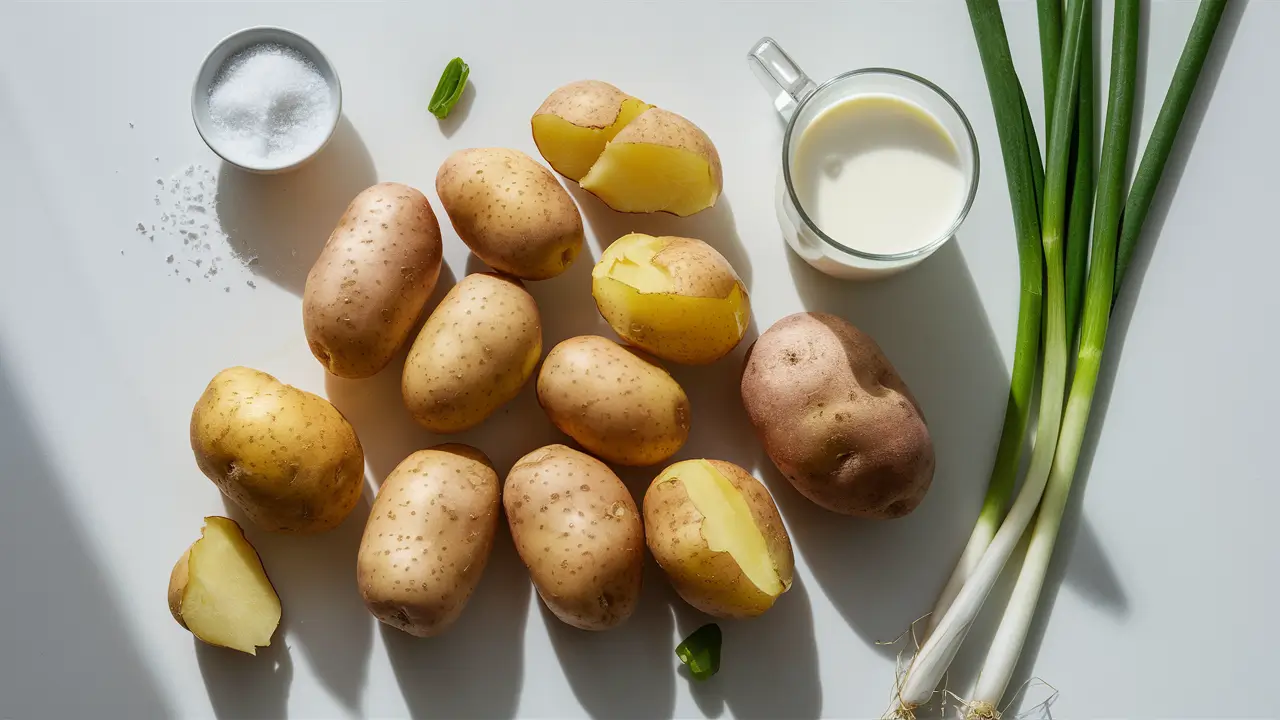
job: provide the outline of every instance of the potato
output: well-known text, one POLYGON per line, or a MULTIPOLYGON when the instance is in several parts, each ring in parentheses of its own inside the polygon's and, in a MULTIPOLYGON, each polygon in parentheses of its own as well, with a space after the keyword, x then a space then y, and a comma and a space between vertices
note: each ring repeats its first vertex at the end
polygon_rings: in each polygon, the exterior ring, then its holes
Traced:
POLYGON ((657 108, 651 108, 629 123, 610 141, 589 172, 580 181, 581 187, 595 195, 614 210, 639 213, 664 211, 680 216, 687 216, 713 206, 722 190, 723 182, 720 158, 709 137, 693 123, 674 113, 657 108))
POLYGON ((436 180, 437 194, 457 233, 475 255, 495 270, 530 280, 542 280, 558 275, 570 266, 580 251, 584 240, 583 222, 577 207, 552 173, 522 152, 501 148, 459 150, 447 158, 439 169, 436 180))
POLYGON ((355 432, 343 415, 325 399, 285 384, 266 373, 244 367, 224 369, 213 378, 194 407, 190 425, 191 443, 199 468, 260 527, 273 531, 308 533, 324 531, 337 526, 356 505, 363 489, 364 453, 355 432))
POLYGON ((303 295, 304 329, 312 352, 331 374, 346 378, 368 378, 383 369, 407 339, 436 283, 441 269, 442 245, 438 222, 426 197, 419 190, 397 183, 380 183, 363 191, 350 203, 308 274, 303 295))
POLYGON ((640 594, 644 549, 643 527, 636 504, 621 480, 601 461, 562 445, 550 445, 529 453, 517 461, 506 478, 503 489, 503 503, 515 546, 546 606, 563 622, 585 630, 605 630, 621 624, 632 614, 640 594))
POLYGON ((749 324, 750 308, 747 290, 731 266, 715 249, 700 240, 678 237, 652 237, 637 232, 621 237, 607 248, 592 272, 592 294, 603 317, 624 340, 663 359, 684 364, 709 364, 728 354, 741 340, 749 324))
POLYGON ((536 111, 531 120, 533 139, 544 159, 559 173, 575 181, 586 175, 609 141, 626 125, 651 106, 607 83, 593 80, 569 83, 553 91, 536 111))
POLYGON ((823 313, 799 313, 782 318, 760 337, 748 354, 741 383, 743 403, 769 457, 797 490, 817 504, 836 513, 872 518, 896 518, 910 513, 921 502, 932 481, 936 461, 930 435, 918 403, 874 341, 842 318, 823 313))
POLYGON ((237 523, 225 517, 207 516, 201 537, 184 552, 172 570, 168 591, 168 604, 173 617, 181 626, 206 643, 255 655, 257 647, 268 646, 281 618, 281 604, 257 554, 237 523))
POLYGON ((690 405, 683 388, 657 363, 638 353, 599 336, 581 336, 562 341, 548 353, 537 379, 537 398, 554 425, 592 453, 608 461, 622 465, 643 466, 663 461, 678 451, 687 439, 690 425, 690 405))
POLYGON ((668 467, 650 484, 643 501, 646 543, 654 557, 666 573, 680 596, 693 606, 716 617, 739 618, 754 617, 769 609, 792 584, 794 558, 790 541, 774 501, 762 484, 745 470, 725 461, 699 459, 682 461, 668 467))
POLYGON ((499 515, 500 480, 487 457, 474 447, 458 444, 445 444, 411 454, 388 475, 377 494, 358 550, 357 579, 361 595, 372 614, 384 623, 415 636, 430 637, 445 631, 458 619, 479 582, 490 555, 499 515))
POLYGON ((456 433, 478 425, 503 404, 514 398, 532 375, 542 351, 541 321, 536 302, 517 280, 481 272, 467 276, 447 293, 420 331, 409 352, 402 375, 402 393, 407 408, 418 423, 435 433, 456 433))

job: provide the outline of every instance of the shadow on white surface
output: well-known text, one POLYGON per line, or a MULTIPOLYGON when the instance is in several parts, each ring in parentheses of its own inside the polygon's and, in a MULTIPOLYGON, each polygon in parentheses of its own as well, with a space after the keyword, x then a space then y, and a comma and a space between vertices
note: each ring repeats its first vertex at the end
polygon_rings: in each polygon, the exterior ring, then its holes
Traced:
POLYGON ((505 520, 499 522, 492 553, 480 583, 456 624, 443 634, 433 638, 416 638, 379 622, 384 644, 402 694, 413 718, 467 719, 472 718, 515 718, 523 683, 523 648, 528 606, 532 592, 527 573, 515 551, 505 520))
POLYGON ((222 720, 267 720, 287 717, 287 705, 293 673, 292 659, 283 632, 278 630, 270 646, 258 650, 257 656, 250 656, 230 649, 214 647, 193 639, 198 664, 216 717, 222 720))
MULTIPOLYGON (((867 643, 892 641, 931 607, 975 521, 993 459, 1008 390, 1009 376, 957 238, 910 272, 874 283, 841 282, 817 272, 792 253, 788 254, 791 273, 806 309, 838 314, 872 336, 885 352, 921 406, 933 440, 937 462, 933 483, 920 507, 901 520, 877 521, 849 518, 822 510, 802 497, 766 459, 759 466, 783 511, 798 547, 828 598, 867 643)), ((884 653, 897 653, 892 647, 878 646, 884 653)))
POLYGON ((746 249, 737 231, 730 203, 726 196, 721 195, 714 207, 684 218, 666 213, 642 214, 616 212, 590 193, 580 188, 575 182, 561 177, 562 182, 576 201, 592 237, 598 254, 623 235, 634 232, 657 236, 669 235, 694 238, 706 242, 722 254, 736 271, 748 290, 752 288, 753 269, 746 249))
MULTIPOLYGON (((359 594, 355 576, 358 547, 372 505, 368 487, 352 513, 336 529, 316 535, 294 535, 266 532, 255 527, 229 499, 223 498, 229 515, 240 524, 261 557, 265 568, 280 598, 283 609, 281 625, 272 644, 285 643, 291 652, 298 647, 319 681, 341 705, 352 711, 361 707, 372 643, 373 620, 359 594)), ((221 695, 245 691, 235 686, 216 688, 221 695)))
MULTIPOLYGON (((1228 3, 1178 133, 1122 285, 1122 290, 1114 301, 1107 340, 1090 419, 1069 501, 1065 511, 1058 542, 1033 624, 1010 686, 1028 683, 1034 676, 1034 666, 1059 592, 1064 582, 1086 596, 1096 605, 1123 618, 1131 613, 1127 598, 1093 528, 1082 515, 1083 499, 1091 476, 1098 443, 1104 426, 1127 334, 1147 271, 1164 228, 1173 198, 1177 195, 1188 161, 1225 66, 1248 3, 1228 3)), ((1146 29, 1150 10, 1144 5, 1142 11, 1138 77, 1146 76, 1149 39, 1146 29)), ((1026 702, 1037 702, 1033 697, 1018 697, 1010 708, 1016 713, 1026 702)), ((1139 147, 1130 168, 1145 148, 1136 132, 1130 143, 1139 147)), ((1155 80, 1167 89, 1167 78, 1155 80)), ((1136 111, 1134 127, 1140 127, 1136 111)))
MULTIPOLYGON (((5 493, 0 510, 0 645, 9 650, 0 657, 0 717, 169 717, 173 716, 130 633, 109 582, 96 564, 94 546, 62 491, 63 484, 20 398, 0 356, 0 445, 5 493)), ((161 583, 167 580, 167 569, 156 573, 161 583)))
POLYGON ((309 270, 344 211, 357 194, 376 182, 376 170, 368 150, 345 114, 340 121, 328 146, 310 162, 293 172, 276 175, 264 175, 245 172, 223 162, 218 173, 216 214, 219 224, 236 256, 257 275, 300 296, 309 270))

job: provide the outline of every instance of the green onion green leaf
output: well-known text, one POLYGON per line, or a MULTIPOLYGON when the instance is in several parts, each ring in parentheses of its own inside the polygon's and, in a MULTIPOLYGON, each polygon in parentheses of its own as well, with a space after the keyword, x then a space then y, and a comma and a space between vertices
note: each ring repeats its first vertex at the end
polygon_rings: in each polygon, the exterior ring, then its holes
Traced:
POLYGON ((446 66, 429 103, 428 110, 439 119, 445 119, 457 103, 465 89, 469 74, 469 66, 460 58, 454 57, 446 66))
POLYGON ((720 666, 722 635, 720 627, 713 622, 700 627, 683 640, 676 648, 675 652, 681 662, 688 666, 691 674, 695 680, 703 681, 715 675, 718 671, 720 666))

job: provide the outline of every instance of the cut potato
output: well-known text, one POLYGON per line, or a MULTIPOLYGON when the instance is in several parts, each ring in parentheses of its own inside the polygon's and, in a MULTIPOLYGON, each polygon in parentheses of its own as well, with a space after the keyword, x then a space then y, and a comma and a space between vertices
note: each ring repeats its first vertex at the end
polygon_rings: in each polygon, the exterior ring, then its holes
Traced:
POLYGON ((171 572, 168 596, 170 611, 179 624, 206 643, 255 655, 258 647, 268 646, 281 618, 281 604, 256 552, 236 522, 224 517, 206 516, 202 536, 185 551, 171 572))
POLYGON ((714 206, 723 185, 720 158, 709 137, 693 123, 674 113, 658 108, 651 108, 629 123, 613 138, 579 184, 615 210, 641 213, 663 211, 680 216, 686 216, 714 206))
POLYGON ((634 233, 621 237, 607 248, 592 273, 592 294, 602 315, 620 337, 660 358, 684 364, 709 364, 727 355, 740 342, 749 324, 750 306, 746 288, 725 258, 709 245, 699 240, 677 237, 656 237, 634 233))
POLYGON ((531 121, 533 138, 541 154, 557 172, 576 181, 585 176, 610 141, 630 122, 651 106, 624 93, 613 85, 594 79, 567 84, 552 92, 534 114, 531 121))
POLYGON ((724 461, 699 459, 681 461, 667 468, 652 482, 644 498, 645 535, 649 548, 681 597, 698 609, 718 617, 753 617, 766 611, 792 584, 794 560, 790 541, 773 500, 761 483, 740 467, 724 461))

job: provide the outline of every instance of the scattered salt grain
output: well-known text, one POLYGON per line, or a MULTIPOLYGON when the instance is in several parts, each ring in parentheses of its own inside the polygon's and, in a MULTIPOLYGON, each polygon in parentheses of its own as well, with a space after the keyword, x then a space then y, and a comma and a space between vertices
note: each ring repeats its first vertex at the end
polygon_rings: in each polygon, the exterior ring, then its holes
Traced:
POLYGON ((208 99, 215 144, 235 159, 254 165, 287 165, 302 160, 325 141, 332 120, 333 108, 327 84, 315 65, 295 49, 274 43, 260 43, 233 55, 219 71, 211 86, 208 99))

